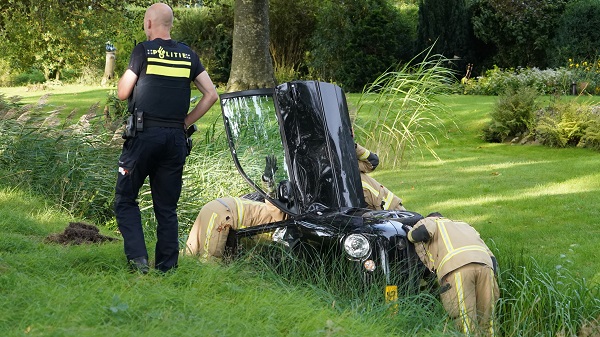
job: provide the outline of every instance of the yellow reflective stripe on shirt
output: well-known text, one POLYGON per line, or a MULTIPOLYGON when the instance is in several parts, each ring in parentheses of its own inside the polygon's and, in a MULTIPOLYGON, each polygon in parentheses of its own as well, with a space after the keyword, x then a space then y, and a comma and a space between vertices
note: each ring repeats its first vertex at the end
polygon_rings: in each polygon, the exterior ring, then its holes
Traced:
POLYGON ((370 151, 365 149, 365 152, 363 154, 362 153, 358 159, 362 161, 366 160, 370 154, 370 151))
POLYGON ((149 63, 152 62, 160 63, 170 65, 180 65, 184 66, 191 67, 191 62, 189 61, 183 61, 166 59, 156 58, 149 57, 148 60, 149 63))
POLYGON ((242 224, 244 215, 244 208, 242 200, 239 198, 235 197, 233 198, 236 204, 238 221, 237 226, 238 224, 237 228, 242 228, 242 224))
POLYGON ((170 77, 178 77, 189 78, 191 71, 191 61, 174 60, 149 57, 146 72, 146 74, 151 75, 158 75, 170 77))
POLYGON ((148 64, 146 72, 147 75, 157 75, 171 77, 176 77, 189 78, 191 71, 189 68, 181 68, 164 66, 148 64))

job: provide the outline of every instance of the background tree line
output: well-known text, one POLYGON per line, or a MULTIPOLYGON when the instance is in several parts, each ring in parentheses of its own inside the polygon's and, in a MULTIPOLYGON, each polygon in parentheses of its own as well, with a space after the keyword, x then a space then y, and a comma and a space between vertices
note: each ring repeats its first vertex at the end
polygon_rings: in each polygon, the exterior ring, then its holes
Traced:
MULTIPOLYGON (((269 0, 270 51, 277 81, 308 78, 338 83, 347 91, 359 91, 385 71, 412 60, 423 50, 433 45, 433 52, 452 60, 459 77, 464 76, 468 63, 473 65, 472 77, 494 67, 509 68, 527 67, 552 68, 567 66, 569 62, 589 62, 596 65, 600 41, 600 3, 596 0, 536 0, 524 1, 502 0, 269 0)), ((0 4, 0 46, 3 52, 0 58, 0 84, 7 85, 48 80, 60 80, 98 83, 104 66, 104 44, 110 40, 117 49, 117 73, 121 74, 127 64, 129 54, 134 44, 145 39, 142 24, 145 8, 154 1, 78 0, 19 1, 3 0, 0 4)), ((234 0, 175 1, 166 1, 174 7, 176 20, 172 37, 186 43, 198 52, 214 81, 219 84, 227 83, 231 68, 234 19, 234 0)))

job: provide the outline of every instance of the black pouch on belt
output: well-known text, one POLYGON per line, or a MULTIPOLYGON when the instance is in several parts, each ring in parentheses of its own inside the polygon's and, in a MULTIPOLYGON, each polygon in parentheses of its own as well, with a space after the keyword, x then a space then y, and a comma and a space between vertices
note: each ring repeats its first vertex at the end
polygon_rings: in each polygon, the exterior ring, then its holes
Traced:
POLYGON ((135 138, 137 134, 137 129, 135 123, 136 120, 133 114, 130 114, 127 119, 125 130, 123 131, 122 138, 124 139, 128 139, 135 138))

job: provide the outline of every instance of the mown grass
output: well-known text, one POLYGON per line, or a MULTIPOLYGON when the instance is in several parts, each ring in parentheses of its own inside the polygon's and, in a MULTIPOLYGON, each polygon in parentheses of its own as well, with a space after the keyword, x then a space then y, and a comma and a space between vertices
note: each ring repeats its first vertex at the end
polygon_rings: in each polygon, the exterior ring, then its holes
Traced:
MULTIPOLYGON (((118 336, 191 335, 224 336, 390 336, 395 335, 444 336, 453 334, 434 295, 425 293, 400 299, 397 315, 390 315, 389 309, 378 296, 343 296, 344 291, 335 292, 343 283, 305 282, 316 278, 290 274, 276 274, 259 260, 240 261, 227 266, 202 264, 190 258, 183 258, 177 272, 163 276, 153 273, 145 277, 127 273, 120 243, 75 247, 65 247, 44 243, 47 234, 62 231, 73 216, 56 210, 56 201, 48 196, 32 197, 25 185, 7 185, 9 172, 1 167, 0 199, 0 330, 11 336, 25 335, 94 336, 113 334, 118 336)), ((454 124, 448 123, 448 139, 438 134, 439 144, 431 144, 440 161, 425 153, 414 153, 402 168, 392 170, 383 162, 373 176, 402 198, 407 208, 423 213, 439 211, 451 218, 467 220, 479 230, 499 259, 502 299, 499 304, 500 330, 504 336, 593 336, 594 320, 600 316, 598 262, 595 258, 600 181, 597 172, 600 153, 585 149, 554 149, 533 145, 486 144, 478 136, 495 101, 495 97, 450 96, 439 99, 449 107, 454 124)), ((192 219, 206 199, 242 188, 232 177, 229 154, 219 150, 219 116, 217 106, 209 114, 196 139, 200 142, 186 165, 186 191, 180 212, 183 219, 192 219)), ((110 191, 114 183, 107 177, 95 183, 110 191)), ((112 225, 99 224, 105 234, 115 236, 112 225)), ((152 219, 147 225, 149 246, 153 246, 152 219)), ((142 203, 145 213, 150 213, 146 194, 142 203)), ((28 167, 25 162, 12 167, 28 167)), ((350 101, 356 101, 357 95, 350 95, 350 101)))

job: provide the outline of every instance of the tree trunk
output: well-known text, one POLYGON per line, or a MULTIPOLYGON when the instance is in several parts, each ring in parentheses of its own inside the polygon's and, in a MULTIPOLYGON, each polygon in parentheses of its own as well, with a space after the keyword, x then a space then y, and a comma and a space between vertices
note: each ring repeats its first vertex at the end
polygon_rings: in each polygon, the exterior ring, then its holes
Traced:
POLYGON ((109 79, 110 80, 114 78, 115 67, 116 61, 116 53, 113 51, 108 51, 106 52, 105 63, 105 68, 103 77, 101 83, 102 86, 106 85, 109 79))
POLYGON ((269 0, 235 0, 233 42, 231 71, 226 90, 228 92, 260 88, 265 88, 274 87, 276 83, 274 75, 273 65, 269 50, 269 0))

